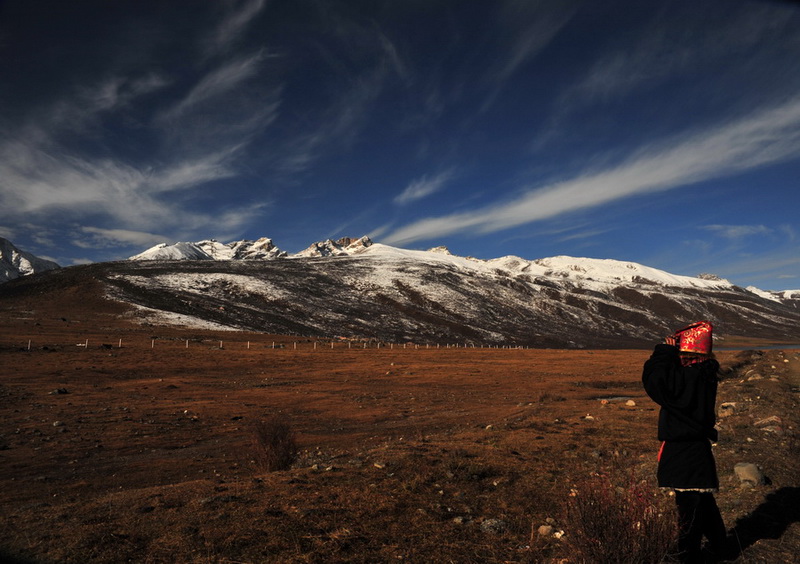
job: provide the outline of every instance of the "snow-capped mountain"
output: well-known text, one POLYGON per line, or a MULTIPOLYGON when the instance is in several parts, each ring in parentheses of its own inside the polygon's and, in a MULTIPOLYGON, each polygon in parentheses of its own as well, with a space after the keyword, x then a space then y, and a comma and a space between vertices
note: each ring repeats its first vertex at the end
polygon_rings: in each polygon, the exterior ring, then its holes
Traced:
POLYGON ((373 244, 369 237, 364 236, 359 239, 353 239, 348 237, 342 238, 336 241, 329 239, 323 242, 318 242, 314 243, 306 249, 291 256, 294 258, 340 256, 362 253, 373 244))
POLYGON ((133 256, 128 260, 268 260, 285 257, 287 253, 277 248, 271 239, 263 237, 255 241, 243 240, 224 244, 212 239, 198 242, 179 242, 171 245, 164 243, 155 246, 139 254, 133 256))
MULTIPOLYGON (((742 335, 800 343, 800 293, 783 295, 738 287, 713 275, 681 276, 632 262, 561 256, 531 260, 510 256, 487 260, 452 255, 444 246, 424 251, 395 248, 360 238, 316 243, 300 253, 288 256, 267 239, 224 244, 214 241, 159 246, 138 255, 136 260, 71 267, 42 276, 49 288, 66 288, 87 283, 101 284, 109 298, 132 305, 147 322, 221 326, 267 333, 438 343, 506 344, 557 347, 618 347, 647 345, 689 322, 705 318, 716 324, 718 337, 742 335)), ((8 286, 7 294, 25 292, 28 282, 21 279, 0 286, 0 299, 8 286)))
POLYGON ((16 246, 6 239, 0 237, 0 283, 39 272, 60 268, 60 266, 55 262, 39 258, 27 252, 19 250, 16 246))
POLYGON ((791 297, 776 299, 754 290, 745 290, 713 275, 681 276, 632 262, 561 256, 531 260, 510 256, 487 260, 452 255, 444 246, 424 251, 400 249, 361 238, 319 242, 292 256, 281 252, 267 239, 260 240, 267 253, 258 257, 269 260, 238 260, 248 256, 235 250, 253 247, 247 241, 223 245, 214 241, 158 247, 141 254, 139 258, 185 259, 199 255, 202 260, 138 260, 116 264, 104 274, 109 296, 170 315, 250 330, 320 336, 341 336, 394 340, 435 341, 458 340, 487 343, 514 343, 544 346, 619 346, 655 340, 682 324, 700 318, 716 322, 726 334, 756 334, 775 339, 800 338, 800 300, 791 297))

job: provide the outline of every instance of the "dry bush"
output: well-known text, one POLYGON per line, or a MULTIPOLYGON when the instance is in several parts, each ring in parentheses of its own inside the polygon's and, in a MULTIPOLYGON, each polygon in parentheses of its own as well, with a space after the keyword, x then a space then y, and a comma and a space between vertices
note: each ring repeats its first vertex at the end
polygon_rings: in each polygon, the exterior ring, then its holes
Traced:
POLYGON ((594 475, 577 486, 571 493, 566 505, 565 524, 565 543, 570 556, 570 561, 595 564, 653 564, 664 562, 676 539, 678 527, 674 508, 649 484, 628 479, 623 487, 615 487, 608 475, 594 475))
POLYGON ((278 416, 274 416, 264 421, 259 421, 254 428, 254 446, 256 462, 264 469, 269 472, 289 469, 297 457, 298 451, 294 433, 288 423, 278 416))

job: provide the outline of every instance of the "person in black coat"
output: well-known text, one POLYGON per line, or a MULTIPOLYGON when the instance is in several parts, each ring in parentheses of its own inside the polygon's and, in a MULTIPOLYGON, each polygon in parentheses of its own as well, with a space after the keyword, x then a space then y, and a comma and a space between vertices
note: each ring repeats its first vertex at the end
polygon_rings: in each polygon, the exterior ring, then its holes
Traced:
POLYGON ((712 353, 712 324, 702 321, 680 330, 660 344, 656 345, 653 353, 644 366, 642 380, 647 394, 661 407, 658 422, 658 438, 662 443, 659 453, 657 475, 659 486, 674 489, 679 521, 678 551, 682 562, 692 563, 704 561, 701 545, 703 535, 707 538, 706 556, 713 562, 714 554, 723 555, 726 548, 726 529, 713 494, 718 490, 719 484, 711 443, 717 440, 715 408, 719 365, 712 353))

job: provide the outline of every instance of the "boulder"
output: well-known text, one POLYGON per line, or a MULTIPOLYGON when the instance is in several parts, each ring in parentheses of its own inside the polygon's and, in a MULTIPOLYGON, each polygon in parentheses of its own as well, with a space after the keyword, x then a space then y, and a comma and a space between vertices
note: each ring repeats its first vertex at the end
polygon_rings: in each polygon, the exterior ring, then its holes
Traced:
POLYGON ((734 473, 740 481, 742 485, 748 485, 752 486, 763 485, 766 481, 763 473, 757 465, 753 463, 737 463, 734 467, 734 473))

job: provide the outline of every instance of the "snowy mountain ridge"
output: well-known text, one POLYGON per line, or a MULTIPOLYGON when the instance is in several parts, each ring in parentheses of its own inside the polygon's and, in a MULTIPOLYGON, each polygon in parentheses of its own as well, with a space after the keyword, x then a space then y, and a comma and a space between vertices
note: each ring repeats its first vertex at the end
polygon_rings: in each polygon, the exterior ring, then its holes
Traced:
POLYGON ((223 244, 213 239, 196 242, 179 242, 171 245, 164 243, 159 244, 139 254, 132 256, 128 260, 267 260, 284 257, 288 254, 277 248, 269 238, 263 237, 255 241, 245 240, 223 244))
POLYGON ((424 251, 410 250, 374 243, 366 236, 358 239, 344 238, 334 241, 330 239, 314 243, 304 250, 294 254, 289 254, 277 248, 269 238, 262 238, 255 241, 239 241, 223 244, 213 240, 191 243, 161 244, 132 257, 128 260, 259 260, 360 256, 381 260, 414 260, 447 264, 462 269, 489 272, 495 270, 505 271, 512 275, 525 275, 569 280, 585 288, 601 290, 615 284, 638 282, 680 287, 709 288, 729 288, 733 286, 729 281, 711 276, 697 277, 675 275, 668 272, 636 263, 616 260, 561 256, 529 260, 514 256, 508 256, 486 260, 454 255, 445 247, 437 247, 424 251))
POLYGON ((20 250, 12 243, 4 238, 0 237, 0 283, 6 282, 10 280, 44 271, 60 268, 58 264, 52 261, 37 257, 30 253, 20 250))
POLYGON ((44 286, 54 292, 92 286, 97 293, 131 306, 126 314, 147 324, 222 328, 307 337, 366 339, 388 342, 503 344, 548 347, 636 347, 657 342, 676 328, 699 319, 709 319, 719 329, 718 336, 749 336, 781 342, 800 343, 800 294, 744 289, 712 275, 680 276, 632 262, 561 256, 528 260, 513 255, 487 260, 454 255, 443 247, 426 250, 408 250, 372 242, 367 238, 322 241, 292 256, 280 250, 268 238, 224 244, 211 240, 153 247, 133 260, 75 266, 0 285, 0 298, 23 295, 39 300, 44 286))

